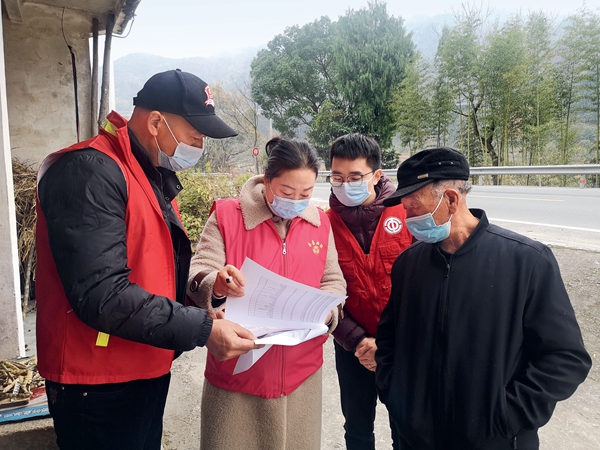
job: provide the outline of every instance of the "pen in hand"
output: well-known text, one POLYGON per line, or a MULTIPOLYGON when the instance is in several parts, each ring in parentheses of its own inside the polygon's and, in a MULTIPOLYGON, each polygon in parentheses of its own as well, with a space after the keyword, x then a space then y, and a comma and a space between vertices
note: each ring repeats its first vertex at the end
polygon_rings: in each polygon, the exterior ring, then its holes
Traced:
POLYGON ((231 265, 227 265, 221 269, 217 275, 213 289, 213 293, 218 297, 222 296, 231 297, 240 297, 244 295, 244 291, 243 287, 245 283, 244 277, 238 269, 231 265))

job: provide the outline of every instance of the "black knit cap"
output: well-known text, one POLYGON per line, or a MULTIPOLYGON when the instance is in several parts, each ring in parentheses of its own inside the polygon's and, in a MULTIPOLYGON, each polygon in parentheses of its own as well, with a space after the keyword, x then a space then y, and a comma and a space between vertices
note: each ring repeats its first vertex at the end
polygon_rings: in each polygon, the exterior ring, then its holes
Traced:
POLYGON ((134 105, 147 109, 170 113, 184 117, 196 130, 211 138, 224 138, 236 136, 237 132, 215 115, 215 103, 209 87, 205 82, 195 75, 176 69, 156 74, 149 79, 133 100, 134 105))
POLYGON ((401 203, 401 198, 420 189, 426 185, 438 180, 468 180, 470 172, 468 163, 464 155, 456 150, 446 147, 422 150, 403 162, 402 162, 398 169, 397 174, 398 186, 396 192, 383 201, 384 206, 393 206, 401 203))

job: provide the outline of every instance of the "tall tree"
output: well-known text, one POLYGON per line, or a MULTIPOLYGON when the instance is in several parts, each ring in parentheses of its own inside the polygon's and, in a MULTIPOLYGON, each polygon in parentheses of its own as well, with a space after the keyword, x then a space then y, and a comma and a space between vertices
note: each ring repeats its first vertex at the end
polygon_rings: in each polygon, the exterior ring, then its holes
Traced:
POLYGON ((292 136, 304 127, 310 140, 323 151, 328 147, 334 134, 348 131, 359 132, 376 137, 384 148, 390 146, 393 133, 392 121, 388 105, 393 90, 402 80, 406 64, 413 52, 414 47, 410 36, 405 32, 402 19, 388 15, 385 3, 374 1, 358 11, 351 10, 334 24, 326 17, 302 27, 291 27, 268 43, 267 49, 260 52, 252 63, 251 72, 253 97, 260 106, 266 116, 273 119, 274 126, 278 131, 292 136))
POLYGON ((451 89, 437 73, 435 78, 431 83, 430 88, 432 93, 431 100, 431 119, 432 135, 435 137, 437 146, 445 146, 450 132, 450 126, 452 122, 455 106, 451 89))
POLYGON ((453 28, 445 26, 442 32, 436 55, 436 64, 440 77, 453 93, 455 105, 455 112, 459 117, 459 146, 466 155, 472 165, 477 165, 486 155, 490 156, 493 165, 499 165, 499 156, 495 147, 495 132, 497 124, 494 120, 480 120, 485 110, 485 98, 486 92, 481 87, 483 48, 481 29, 485 19, 482 12, 476 8, 464 7, 463 12, 455 16, 456 24, 453 28), (478 144, 475 149, 471 147, 472 136, 478 144))
POLYGON ((513 16, 502 28, 494 30, 487 35, 487 44, 483 54, 483 63, 481 67, 481 91, 485 94, 481 100, 489 105, 486 121, 496 123, 500 150, 498 153, 499 165, 505 165, 509 163, 510 143, 519 132, 522 122, 520 113, 521 95, 521 88, 525 80, 525 67, 524 34, 522 24, 518 16, 513 16))
POLYGON ((563 36, 559 42, 558 51, 560 59, 555 69, 555 78, 558 91, 557 95, 558 103, 557 114, 562 123, 560 149, 560 164, 567 164, 569 160, 569 154, 574 141, 573 123, 576 119, 577 108, 576 107, 582 96, 581 84, 583 79, 586 43, 587 38, 584 32, 586 19, 584 11, 569 17, 563 36))
MULTIPOLYGON (((583 70, 582 77, 582 95, 585 102, 585 109, 590 113, 593 123, 595 131, 595 139, 592 151, 593 157, 592 161, 598 164, 600 160, 600 15, 587 10, 583 16, 583 20, 581 32, 585 37, 584 39, 585 45, 582 56, 583 56, 582 66, 583 70)), ((598 186, 598 176, 596 174, 595 181, 596 186, 598 186)))
POLYGON ((329 101, 337 105, 339 97, 336 90, 332 48, 332 33, 333 25, 328 17, 323 17, 302 27, 295 26, 287 28, 283 34, 277 36, 267 44, 267 49, 260 51, 252 62, 250 75, 252 80, 251 87, 252 97, 260 106, 265 117, 272 119, 274 127, 281 133, 293 137, 301 125, 311 126, 313 120, 318 114, 324 102, 329 101))
POLYGON ((352 10, 339 19, 334 41, 334 51, 338 76, 337 81, 340 90, 348 104, 348 113, 351 126, 355 131, 370 135, 378 136, 382 147, 389 147, 394 132, 393 120, 388 105, 394 90, 403 79, 406 66, 414 51, 411 35, 407 33, 403 25, 403 19, 388 15, 386 4, 376 0, 368 3, 368 7, 356 11, 352 10))
POLYGON ((556 88, 552 74, 552 61, 555 55, 553 40, 555 32, 552 21, 549 16, 542 12, 533 12, 528 17, 525 27, 526 77, 522 91, 521 113, 522 129, 522 165, 542 164, 544 150, 554 133, 556 122, 555 112, 557 107, 556 88))
POLYGON ((390 104, 394 121, 395 131, 399 132, 402 144, 409 147, 411 155, 424 147, 425 142, 430 135, 432 128, 432 117, 430 100, 427 95, 430 90, 430 82, 428 78, 428 67, 418 51, 411 60, 406 69, 406 75, 393 94, 390 104))

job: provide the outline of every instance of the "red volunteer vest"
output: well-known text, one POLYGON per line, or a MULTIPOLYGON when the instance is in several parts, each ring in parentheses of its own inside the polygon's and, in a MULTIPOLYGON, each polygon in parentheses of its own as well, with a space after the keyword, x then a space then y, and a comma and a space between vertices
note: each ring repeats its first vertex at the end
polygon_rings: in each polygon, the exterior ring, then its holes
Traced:
POLYGON ((412 237, 405 225, 404 221, 406 213, 402 204, 394 207, 386 208, 380 218, 370 248, 370 254, 365 254, 356 239, 338 213, 329 208, 327 212, 332 227, 339 259, 339 263, 347 283, 347 298, 344 308, 361 327, 365 329, 367 336, 376 337, 377 326, 382 312, 389 299, 391 288, 391 281, 390 277, 392 266, 397 256, 412 243, 412 237))
MULTIPOLYGON (((38 198, 36 207, 38 218, 36 236, 37 255, 38 259, 36 287, 37 309, 37 333, 38 367, 42 376, 56 382, 68 384, 95 384, 114 383, 159 377, 169 372, 174 352, 110 335, 107 346, 97 345, 98 331, 86 325, 74 314, 66 296, 55 266, 49 244, 47 226, 38 198)), ((174 257, 171 237, 158 202, 146 175, 131 152, 126 120, 116 113, 111 111, 99 135, 50 155, 42 163, 38 177, 39 180, 50 165, 67 152, 91 147, 106 154, 117 162, 122 170, 127 184, 128 196, 126 213, 128 266, 131 270, 129 280, 149 292, 175 299, 174 257), (148 244, 148 236, 152 236, 152 243, 148 244)))
MULTIPOLYGON (((241 212, 239 198, 216 201, 216 211, 219 228, 225 244, 227 263, 240 268, 246 256, 270 270, 289 279, 314 287, 319 288, 325 267, 330 229, 329 221, 324 212, 319 209, 321 220, 321 226, 317 227, 299 218, 292 219, 285 241, 285 254, 282 241, 271 220, 265 221, 252 230, 245 229, 241 212)), ((250 394, 268 398, 273 398, 289 395, 322 366, 323 360, 323 345, 328 336, 320 336, 295 346, 273 345, 249 370, 233 376, 233 371, 238 358, 221 362, 208 352, 205 376, 210 383, 225 390, 250 394)))

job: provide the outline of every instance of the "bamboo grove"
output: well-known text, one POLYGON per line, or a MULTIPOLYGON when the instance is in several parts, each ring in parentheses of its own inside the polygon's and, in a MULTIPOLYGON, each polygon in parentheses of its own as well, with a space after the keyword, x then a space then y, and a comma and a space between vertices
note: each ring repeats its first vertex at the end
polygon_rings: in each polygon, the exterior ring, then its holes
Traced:
MULTIPOLYGON (((253 98, 280 133, 303 135, 324 153, 334 137, 347 132, 362 132, 376 137, 389 152, 411 154, 425 147, 448 145, 460 149, 474 166, 600 163, 600 14, 589 10, 580 10, 570 16, 559 18, 544 12, 519 13, 501 20, 480 8, 467 5, 454 14, 454 23, 436 31, 439 40, 434 57, 425 58, 418 52, 401 19, 388 15, 385 3, 375 1, 359 11, 350 10, 336 22, 324 17, 302 27, 292 27, 273 39, 253 60, 251 72, 253 98)), ((391 167, 398 161, 391 158, 391 167)))
POLYGON ((456 17, 456 25, 442 29, 437 52, 433 61, 426 61, 417 53, 411 59, 404 79, 396 89, 391 104, 402 143, 413 152, 425 146, 450 144, 459 148, 467 155, 472 165, 526 165, 599 163, 600 113, 600 15, 585 10, 559 21, 541 12, 531 13, 527 16, 515 15, 501 25, 497 23, 488 24, 480 10, 464 10, 462 15, 456 17))

